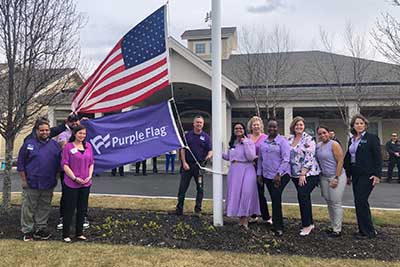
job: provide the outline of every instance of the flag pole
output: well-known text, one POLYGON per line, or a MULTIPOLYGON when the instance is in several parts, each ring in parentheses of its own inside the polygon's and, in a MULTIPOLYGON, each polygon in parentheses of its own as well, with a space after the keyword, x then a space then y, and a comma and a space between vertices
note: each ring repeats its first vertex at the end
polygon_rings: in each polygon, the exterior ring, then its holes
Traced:
POLYGON ((212 0, 212 9, 211 13, 212 21, 212 67, 212 132, 213 154, 213 222, 214 226, 223 226, 223 205, 222 196, 223 192, 222 165, 222 108, 221 71, 221 0, 212 0))

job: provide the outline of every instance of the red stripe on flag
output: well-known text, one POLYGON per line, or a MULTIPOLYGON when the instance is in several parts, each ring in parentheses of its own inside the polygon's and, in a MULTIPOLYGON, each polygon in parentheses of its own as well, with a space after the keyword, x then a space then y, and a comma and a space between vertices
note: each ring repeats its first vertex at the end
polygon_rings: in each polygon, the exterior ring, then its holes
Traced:
MULTIPOLYGON (((105 77, 101 78, 101 80, 98 80, 99 77, 113 65, 117 62, 123 58, 122 54, 119 54, 115 57, 102 68, 101 72, 98 73, 96 77, 92 79, 91 83, 85 91, 83 95, 79 101, 78 102, 78 106, 81 106, 86 96, 92 92, 95 87, 102 81, 103 81, 105 77)), ((120 67, 116 68, 120 70, 122 66, 122 72, 125 68, 124 64, 120 67)), ((108 76, 109 74, 105 75, 108 76)))
MULTIPOLYGON (((108 59, 109 59, 111 55, 119 49, 121 48, 121 39, 106 57, 95 71, 84 83, 78 90, 73 97, 73 102, 75 99, 87 84, 92 82, 93 80, 98 78, 99 74, 101 74, 103 71, 103 67, 108 59)), ((85 94, 86 96, 86 91, 85 94)))
POLYGON ((91 109, 89 108, 99 103, 104 102, 127 96, 133 93, 150 85, 168 75, 168 69, 167 69, 162 72, 139 84, 122 91, 109 95, 94 103, 84 108, 85 109, 91 109))
POLYGON ((123 109, 130 106, 140 102, 153 94, 169 85, 169 81, 166 81, 151 90, 140 96, 134 99, 124 103, 123 104, 115 105, 106 108, 94 109, 92 110, 84 108, 79 112, 86 113, 104 113, 123 109))
POLYGON ((166 64, 167 60, 167 58, 163 58, 163 59, 147 67, 136 72, 126 76, 103 87, 101 89, 97 90, 92 94, 90 98, 94 98, 115 87, 122 85, 149 73, 166 64))

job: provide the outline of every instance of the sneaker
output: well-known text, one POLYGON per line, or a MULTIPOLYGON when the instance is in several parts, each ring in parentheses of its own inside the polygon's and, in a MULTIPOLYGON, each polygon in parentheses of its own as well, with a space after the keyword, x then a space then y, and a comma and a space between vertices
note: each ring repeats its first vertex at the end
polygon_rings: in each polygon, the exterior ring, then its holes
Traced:
POLYGON ((266 223, 269 225, 273 225, 272 217, 270 217, 267 221, 266 219, 266 223))
POLYGON ((283 236, 283 230, 275 230, 274 232, 275 236, 276 236, 280 237, 283 236))
POLYGON ((341 232, 338 232, 332 231, 329 235, 330 238, 337 238, 341 236, 341 232))
POLYGON ((64 218, 60 217, 56 228, 58 229, 56 230, 62 230, 63 228, 63 219, 64 218))
POLYGON ((66 243, 71 243, 72 241, 70 237, 65 237, 67 238, 63 238, 63 242, 66 243))
POLYGON ((51 235, 47 230, 41 229, 37 231, 36 231, 33 236, 36 239, 44 240, 48 240, 51 236, 51 235))
POLYGON ((33 234, 31 233, 27 233, 23 235, 23 241, 32 241, 33 239, 33 234))
POLYGON ((85 230, 89 228, 90 226, 90 225, 89 221, 87 217, 84 217, 83 229, 85 229, 85 230))

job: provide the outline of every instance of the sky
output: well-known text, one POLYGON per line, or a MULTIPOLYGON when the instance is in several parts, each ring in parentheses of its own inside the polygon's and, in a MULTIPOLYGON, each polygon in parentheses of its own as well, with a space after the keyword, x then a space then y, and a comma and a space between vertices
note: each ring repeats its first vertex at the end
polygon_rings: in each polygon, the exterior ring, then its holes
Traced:
MULTIPOLYGON (((376 21, 382 14, 387 12, 396 17, 400 18, 400 7, 393 6, 389 0, 222 0, 222 26, 228 27, 237 26, 239 36, 243 28, 270 30, 276 25, 285 27, 289 32, 292 50, 296 51, 313 50, 324 50, 320 44, 320 28, 324 29, 331 37, 333 41, 335 52, 346 54, 343 42, 343 37, 346 25, 350 23, 357 35, 365 36, 366 44, 373 51, 371 32, 374 28, 376 21)), ((143 19, 165 3, 165 1, 153 0, 77 0, 77 9, 86 17, 87 23, 81 31, 80 36, 83 60, 87 62, 89 71, 97 66, 121 37, 143 19)), ((210 26, 204 22, 207 12, 211 11, 211 0, 169 0, 169 34, 184 44, 180 37, 185 30, 204 28, 210 26)), ((386 61, 379 53, 371 52, 366 57, 377 60, 386 61)))

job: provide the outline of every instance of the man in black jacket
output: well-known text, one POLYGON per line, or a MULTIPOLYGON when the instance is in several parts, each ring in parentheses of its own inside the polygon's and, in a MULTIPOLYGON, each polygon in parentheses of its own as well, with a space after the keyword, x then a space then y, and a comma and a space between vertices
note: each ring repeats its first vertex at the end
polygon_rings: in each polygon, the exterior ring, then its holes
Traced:
POLYGON ((391 140, 389 140, 386 144, 386 149, 389 154, 389 162, 387 176, 387 181, 390 183, 392 179, 392 175, 394 167, 397 165, 398 175, 398 181, 400 184, 400 143, 398 140, 397 133, 392 133, 391 136, 391 140))

